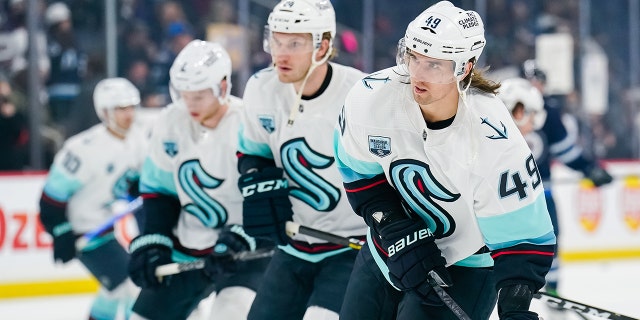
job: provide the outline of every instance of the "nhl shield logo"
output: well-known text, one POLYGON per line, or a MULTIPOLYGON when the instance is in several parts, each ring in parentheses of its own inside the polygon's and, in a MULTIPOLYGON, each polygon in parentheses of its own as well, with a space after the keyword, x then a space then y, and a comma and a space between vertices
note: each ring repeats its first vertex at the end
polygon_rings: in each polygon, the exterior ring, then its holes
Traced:
POLYGON ((390 139, 389 137, 375 136, 369 136, 369 151, 373 154, 379 157, 383 157, 388 156, 391 152, 390 139))
POLYGON ((172 141, 166 141, 164 142, 163 142, 165 153, 171 157, 174 157, 178 152, 178 147, 176 143, 172 141))
POLYGON ((271 133, 275 131, 275 121, 274 116, 270 115, 259 115, 259 120, 262 127, 269 133, 271 133))

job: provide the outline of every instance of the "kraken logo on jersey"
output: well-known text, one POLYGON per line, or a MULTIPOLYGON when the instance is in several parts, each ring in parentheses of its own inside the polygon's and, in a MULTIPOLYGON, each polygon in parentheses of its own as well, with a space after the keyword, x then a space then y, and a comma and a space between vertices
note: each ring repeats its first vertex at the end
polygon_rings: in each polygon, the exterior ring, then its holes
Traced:
POLYGON ((391 154, 390 137, 374 136, 369 136, 369 151, 373 154, 381 158, 387 156, 391 154))
POLYGON ((304 138, 296 138, 284 143, 281 149, 281 155, 283 166, 290 178, 297 183, 298 187, 291 187, 290 195, 304 202, 316 210, 325 212, 333 210, 337 205, 341 196, 339 189, 328 182, 319 175, 312 169, 324 169, 330 167, 335 160, 330 156, 323 155, 311 149, 304 138))
POLYGON ((178 179, 181 187, 186 194, 191 198, 193 202, 185 205, 182 209, 196 217, 206 226, 212 228, 218 228, 224 226, 228 218, 227 210, 218 202, 209 196, 204 189, 213 189, 219 187, 224 180, 213 177, 206 172, 202 167, 199 160, 188 160, 181 165, 178 171, 178 179))
POLYGON ((455 202, 460 196, 460 194, 455 194, 451 192, 435 179, 428 165, 417 160, 403 159, 391 163, 390 168, 390 176, 395 187, 411 210, 417 214, 426 221, 429 229, 433 231, 434 235, 438 238, 449 236, 455 231, 455 222, 451 215, 434 200, 435 199, 446 202, 455 202))
POLYGON ((275 130, 275 119, 273 115, 260 115, 258 116, 261 126, 269 133, 273 133, 275 130))
POLYGON ((178 152, 178 147, 176 142, 172 141, 165 141, 163 142, 165 153, 171 157, 174 157, 178 152))

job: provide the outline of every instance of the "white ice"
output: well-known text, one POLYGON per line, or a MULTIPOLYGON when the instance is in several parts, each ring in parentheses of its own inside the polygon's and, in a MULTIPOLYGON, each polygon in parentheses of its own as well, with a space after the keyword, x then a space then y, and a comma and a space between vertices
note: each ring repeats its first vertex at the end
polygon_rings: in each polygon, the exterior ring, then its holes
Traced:
MULTIPOLYGON (((564 264, 561 270, 561 281, 559 293, 565 298, 603 309, 616 312, 630 317, 640 319, 640 260, 620 260, 616 261, 579 263, 564 264)), ((88 318, 88 312, 92 299, 92 295, 67 295, 20 299, 10 299, 0 300, 0 319, 5 320, 84 320, 88 318)), ((537 312, 546 320, 560 320, 561 318, 548 312, 547 308, 539 300, 533 300, 532 309, 537 312)), ((564 314, 568 320, 581 319, 570 312, 564 314)), ((495 314, 489 319, 496 320, 499 318, 495 314)))

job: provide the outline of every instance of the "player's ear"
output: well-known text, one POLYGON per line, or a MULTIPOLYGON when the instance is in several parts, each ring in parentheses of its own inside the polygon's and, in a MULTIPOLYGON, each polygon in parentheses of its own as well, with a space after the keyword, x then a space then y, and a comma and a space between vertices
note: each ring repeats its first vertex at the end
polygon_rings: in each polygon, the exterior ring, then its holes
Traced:
POLYGON ((226 77, 220 82, 220 98, 226 98, 227 89, 228 87, 228 83, 226 77))
POLYGON ((330 54, 331 46, 330 48, 330 43, 329 39, 323 38, 320 45, 320 48, 317 53, 315 59, 316 57, 316 61, 318 61, 322 59, 325 55, 330 54))

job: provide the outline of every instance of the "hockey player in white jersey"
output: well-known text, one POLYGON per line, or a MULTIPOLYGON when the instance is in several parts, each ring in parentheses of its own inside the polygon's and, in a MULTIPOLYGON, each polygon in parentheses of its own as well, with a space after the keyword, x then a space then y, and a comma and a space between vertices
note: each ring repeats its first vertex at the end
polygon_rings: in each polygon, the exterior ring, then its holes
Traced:
POLYGON ((92 240, 78 252, 76 248, 76 240, 83 234, 94 230, 110 219, 112 215, 122 209, 121 203, 129 198, 137 196, 139 171, 146 151, 146 137, 133 124, 135 113, 134 109, 140 102, 140 94, 133 84, 123 78, 108 78, 99 82, 94 89, 93 97, 95 109, 102 123, 95 126, 70 138, 56 156, 48 174, 40 201, 40 219, 48 233, 53 236, 53 252, 55 261, 65 263, 77 257, 99 282, 101 286, 90 310, 90 319, 115 319, 120 304, 125 306, 127 317, 138 290, 128 278, 127 268, 130 254, 115 240, 113 229, 107 230, 92 240))
POLYGON ((245 319, 269 259, 265 258, 237 264, 231 254, 259 249, 262 243, 247 235, 239 225, 242 221, 242 196, 237 188, 238 175, 236 168, 237 134, 241 117, 242 101, 230 95, 231 85, 231 60, 224 48, 216 43, 198 40, 193 40, 179 53, 170 69, 170 84, 173 102, 161 114, 153 130, 149 154, 143 166, 140 183, 145 219, 143 232, 130 243, 131 256, 130 273, 132 280, 143 289, 134 306, 134 319, 185 319, 203 298, 216 291, 217 293, 211 313, 215 319, 245 319), (205 269, 186 272, 162 278, 155 277, 155 269, 162 264, 192 261, 198 259, 206 259, 205 269))
POLYGON ((441 300, 430 283, 440 286, 456 301, 471 319, 488 319, 497 301, 500 320, 538 319, 537 314, 528 310, 532 295, 542 287, 553 257, 556 240, 545 202, 542 183, 531 152, 500 99, 495 96, 499 85, 485 79, 475 66, 485 44, 483 21, 476 12, 463 10, 446 1, 441 1, 428 8, 410 23, 398 47, 398 66, 373 73, 354 86, 347 97, 336 131, 336 157, 350 202, 355 210, 370 226, 367 244, 356 261, 341 313, 341 319, 459 319, 441 300))
POLYGON ((240 135, 238 168, 242 176, 238 184, 245 197, 243 208, 243 220, 246 232, 252 235, 274 239, 280 245, 272 260, 247 319, 337 319, 346 286, 356 255, 353 250, 310 237, 300 236, 290 239, 285 232, 285 222, 291 220, 310 227, 345 236, 364 237, 367 227, 352 211, 345 196, 340 175, 335 166, 331 139, 334 125, 348 89, 364 75, 361 71, 327 61, 334 55, 333 41, 335 37, 335 15, 331 2, 324 0, 292 0, 278 3, 269 16, 265 34, 265 50, 271 54, 274 66, 257 72, 247 83, 244 96, 246 115, 240 135), (272 185, 276 188, 259 188, 262 185, 272 185))

